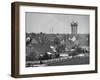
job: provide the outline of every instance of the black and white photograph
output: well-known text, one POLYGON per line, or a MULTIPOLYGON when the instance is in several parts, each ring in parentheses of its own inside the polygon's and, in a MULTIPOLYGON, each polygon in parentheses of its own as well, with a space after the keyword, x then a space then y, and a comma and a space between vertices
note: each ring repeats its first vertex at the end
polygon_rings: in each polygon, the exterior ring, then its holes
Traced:
POLYGON ((75 14, 64 14, 48 13, 30 12, 26 12, 25 15, 25 25, 26 47, 26 67, 39 67, 52 66, 75 65, 88 65, 90 62, 89 57, 90 59, 90 17, 89 15, 75 14))
POLYGON ((15 2, 13 3, 12 4, 12 57, 11 55, 12 61, 12 76, 17 77, 35 77, 46 76, 65 75, 76 74, 93 73, 97 73, 97 7, 93 6, 70 5, 53 4, 37 3, 18 2, 15 2))

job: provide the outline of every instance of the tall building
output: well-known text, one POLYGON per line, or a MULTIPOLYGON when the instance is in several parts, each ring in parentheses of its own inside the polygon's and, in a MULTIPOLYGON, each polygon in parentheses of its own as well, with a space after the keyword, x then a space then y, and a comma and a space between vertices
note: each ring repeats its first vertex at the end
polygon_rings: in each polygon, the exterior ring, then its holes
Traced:
POLYGON ((72 34, 76 35, 77 33, 78 22, 77 21, 73 21, 71 24, 71 34, 72 34))

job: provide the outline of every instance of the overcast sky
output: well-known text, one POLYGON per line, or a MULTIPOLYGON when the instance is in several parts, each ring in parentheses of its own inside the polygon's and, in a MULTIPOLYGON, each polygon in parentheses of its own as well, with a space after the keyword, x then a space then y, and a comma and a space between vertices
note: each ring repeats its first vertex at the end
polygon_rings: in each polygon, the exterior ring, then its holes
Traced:
POLYGON ((89 20, 89 16, 87 15, 78 15, 70 14, 72 15, 67 14, 63 15, 65 14, 54 14, 40 13, 33 13, 27 12, 25 16, 26 23, 25 21, 26 27, 26 32, 30 33, 31 32, 38 33, 42 32, 47 33, 51 33, 52 27, 53 29, 53 33, 71 33, 71 22, 76 21, 78 22, 78 27, 77 29, 79 30, 77 30, 79 34, 89 33, 89 27, 90 25, 89 20))

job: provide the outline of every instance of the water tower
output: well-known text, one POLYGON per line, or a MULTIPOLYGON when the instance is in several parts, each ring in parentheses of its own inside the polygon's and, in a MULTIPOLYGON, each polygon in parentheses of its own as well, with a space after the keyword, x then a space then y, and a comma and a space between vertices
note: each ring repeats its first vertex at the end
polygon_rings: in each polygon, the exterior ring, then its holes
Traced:
POLYGON ((77 33, 78 22, 77 21, 73 21, 71 24, 71 34, 76 35, 77 33))

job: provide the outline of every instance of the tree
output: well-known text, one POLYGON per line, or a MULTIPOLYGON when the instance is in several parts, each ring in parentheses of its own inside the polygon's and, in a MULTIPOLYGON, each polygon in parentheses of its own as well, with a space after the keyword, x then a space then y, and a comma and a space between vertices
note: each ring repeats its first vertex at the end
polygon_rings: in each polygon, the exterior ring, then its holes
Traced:
POLYGON ((56 51, 59 53, 63 52, 64 50, 65 52, 65 45, 61 45, 61 44, 57 46, 56 51))
POLYGON ((55 45, 59 45, 60 44, 60 40, 56 37, 54 40, 54 43, 55 45))

